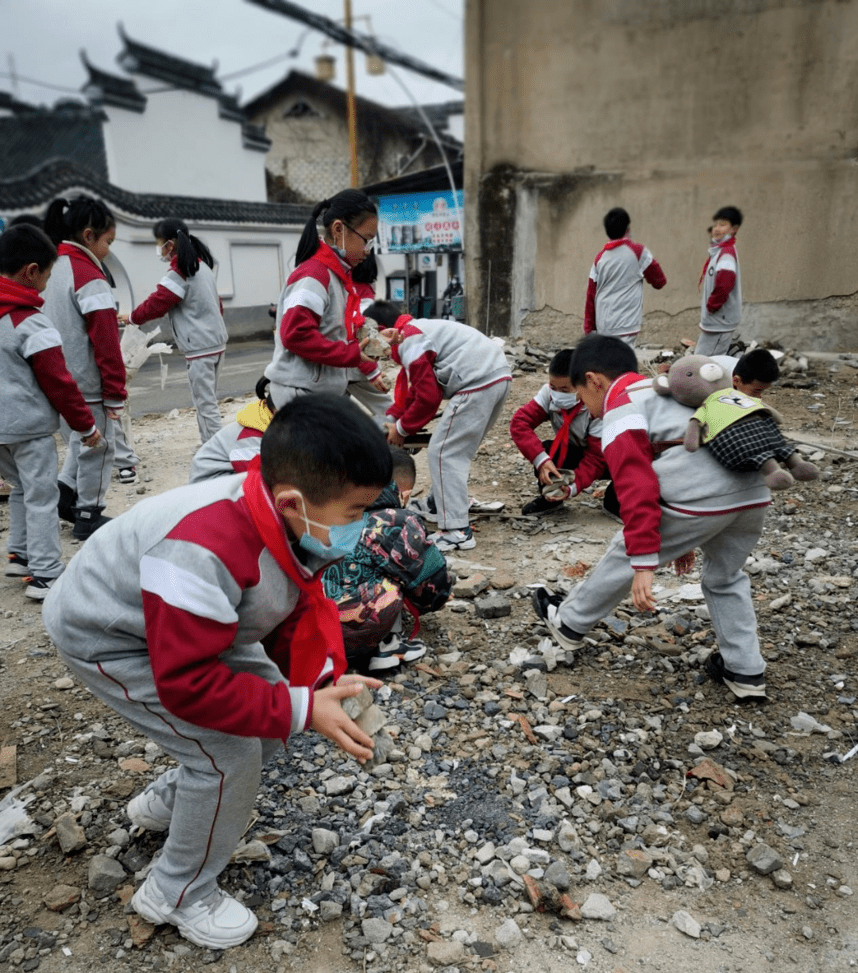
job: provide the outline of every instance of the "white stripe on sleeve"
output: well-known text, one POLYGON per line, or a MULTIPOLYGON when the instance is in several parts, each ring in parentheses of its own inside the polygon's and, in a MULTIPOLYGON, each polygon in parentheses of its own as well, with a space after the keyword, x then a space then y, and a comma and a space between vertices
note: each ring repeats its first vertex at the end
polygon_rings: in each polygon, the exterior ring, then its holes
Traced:
POLYGON ((641 271, 645 271, 653 261, 653 257, 650 251, 644 246, 640 260, 640 267, 641 271))
POLYGON ((177 296, 181 299, 185 298, 187 291, 187 286, 176 273, 169 273, 158 283, 177 296))
POLYGON ((41 329, 35 333, 26 338, 23 344, 22 351, 23 357, 27 359, 39 352, 53 348, 62 346, 62 340, 58 331, 53 328, 48 329, 41 329))
POLYGON ((232 464, 239 462, 250 462, 260 453, 261 441, 261 437, 255 440, 256 444, 256 448, 245 446, 239 446, 231 450, 229 454, 229 459, 232 464))
POLYGON ((645 418, 641 413, 631 412, 627 414, 619 416, 614 420, 603 425, 602 440, 602 446, 603 452, 619 436, 626 432, 637 430, 648 432, 648 426, 645 418))
POLYGON ((203 618, 207 618, 225 625, 237 622, 238 617, 234 607, 220 588, 163 559, 144 554, 140 563, 140 577, 142 590, 155 594, 171 606, 203 618))
POLYGON ((737 269, 737 263, 734 257, 729 254, 724 254, 717 259, 715 266, 716 272, 727 271, 736 273, 737 269))
POLYGON ((90 293, 92 294, 78 294, 78 303, 81 313, 85 315, 100 310, 115 310, 116 306, 113 296, 109 291, 105 292, 100 292, 90 293))
POLYGON ((323 296, 307 288, 298 288, 290 293, 285 299, 283 305, 283 313, 295 307, 306 307, 314 313, 320 316, 324 313, 327 295, 323 296))
POLYGON ((290 729, 290 734, 303 731, 306 727, 307 719, 309 714, 310 696, 308 687, 294 687, 290 686, 289 691, 291 699, 292 709, 292 715, 290 729))
POLYGON ((428 337, 424 333, 409 336, 399 345, 399 354, 403 367, 407 368, 418 358, 426 352, 432 350, 432 346, 428 337))

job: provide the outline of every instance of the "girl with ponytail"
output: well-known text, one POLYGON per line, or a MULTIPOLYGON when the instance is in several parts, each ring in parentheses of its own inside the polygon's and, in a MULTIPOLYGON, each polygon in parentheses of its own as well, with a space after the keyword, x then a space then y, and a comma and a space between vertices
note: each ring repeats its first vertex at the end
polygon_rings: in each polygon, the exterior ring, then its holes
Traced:
POLYGON ((319 203, 314 209, 301 237, 296 254, 296 266, 279 297, 274 357, 264 372, 270 380, 270 395, 277 409, 299 395, 313 392, 346 393, 350 370, 358 368, 383 391, 383 383, 377 363, 365 356, 354 334, 363 321, 360 311, 360 299, 350 272, 371 253, 378 224, 377 207, 361 190, 349 189, 319 203), (316 226, 320 220, 325 231, 321 240, 316 226))
POLYGON ((82 195, 70 201, 60 198, 50 204, 43 227, 58 249, 58 257, 46 289, 44 310, 61 335, 63 351, 68 367, 93 415, 104 444, 101 448, 87 446, 80 435, 64 424, 60 427, 69 445, 60 477, 60 516, 74 523, 73 534, 83 541, 108 519, 102 516, 115 451, 114 419, 118 420, 126 398, 125 369, 120 350, 116 303, 102 266, 116 233, 114 218, 105 204, 97 199, 82 195))
POLYGON ((177 346, 185 357, 193 404, 196 410, 201 442, 205 443, 221 429, 221 421, 216 392, 218 374, 228 337, 222 314, 222 306, 213 272, 214 260, 207 246, 189 231, 187 225, 178 218, 166 218, 157 223, 153 229, 159 259, 170 264, 170 268, 153 293, 124 319, 128 324, 141 325, 165 315, 169 317, 177 346))

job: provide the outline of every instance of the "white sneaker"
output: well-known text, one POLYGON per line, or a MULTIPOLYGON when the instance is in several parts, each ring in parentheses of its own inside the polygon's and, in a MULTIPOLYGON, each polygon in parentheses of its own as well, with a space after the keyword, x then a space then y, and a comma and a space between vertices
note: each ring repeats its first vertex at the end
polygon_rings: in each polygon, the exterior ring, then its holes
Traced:
POLYGON ((468 527, 463 530, 455 530, 439 531, 429 536, 429 538, 435 545, 439 551, 445 553, 457 550, 469 550, 476 547, 476 541, 473 536, 472 529, 468 527))
POLYGON ((254 932, 259 924, 256 916, 242 904, 217 887, 208 895, 198 901, 175 908, 171 907, 150 875, 135 893, 131 900, 131 905, 140 916, 156 925, 168 923, 175 926, 180 935, 199 946, 219 950, 244 943, 254 932))
POLYGON ((438 523, 438 513, 434 499, 431 495, 425 498, 421 498, 411 501, 408 506, 408 510, 417 514, 425 520, 435 523, 438 523))
POLYGON ((168 830, 171 822, 172 812, 151 789, 146 789, 131 800, 127 806, 126 812, 133 825, 150 831, 161 832, 168 830))

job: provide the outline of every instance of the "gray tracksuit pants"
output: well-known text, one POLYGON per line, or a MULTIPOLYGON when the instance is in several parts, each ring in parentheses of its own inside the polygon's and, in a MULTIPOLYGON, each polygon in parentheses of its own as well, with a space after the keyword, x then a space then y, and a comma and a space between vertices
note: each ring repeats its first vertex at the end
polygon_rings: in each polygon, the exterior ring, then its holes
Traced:
POLYGON ((469 524, 468 511, 469 507, 468 480, 471 463, 481 443, 499 416, 510 389, 510 381, 500 381, 483 389, 455 394, 449 401, 431 437, 428 448, 428 459, 431 481, 431 493, 436 503, 439 530, 463 529, 469 524))
POLYGON ((114 436, 115 423, 107 417, 107 410, 102 403, 87 403, 93 414, 95 423, 103 438, 103 443, 94 449, 83 445, 81 434, 73 432, 61 418, 61 433, 68 445, 66 456, 59 479, 77 493, 77 506, 82 508, 89 507, 103 507, 112 471, 115 447, 114 436))
POLYGON ((223 357, 223 352, 217 354, 185 359, 187 368, 192 400, 197 413, 197 420, 202 444, 204 444, 222 428, 222 422, 216 393, 218 373, 223 357))
POLYGON ((348 380, 347 394, 353 398, 367 410, 375 422, 380 426, 393 421, 386 413, 388 408, 394 404, 391 395, 386 392, 381 392, 372 385, 358 370, 354 370, 354 374, 361 377, 348 380))
MULTIPOLYGON (((713 516, 688 516, 662 508, 660 567, 699 547, 704 554, 700 570, 702 589, 726 668, 737 674, 754 675, 764 672, 766 665, 760 651, 749 576, 742 570, 747 558, 759 540, 765 517, 765 507, 755 507, 713 516)), ((612 539, 606 552, 591 574, 571 591, 558 609, 560 620, 573 631, 583 634, 613 610, 630 591, 635 572, 626 553, 623 535, 621 530, 612 539)))
POLYGON ((28 559, 31 575, 41 578, 56 578, 64 571, 57 508, 59 492, 57 485, 57 450, 54 436, 50 435, 22 442, 0 445, 0 477, 14 484, 9 500, 10 527, 7 542, 7 551, 28 559))
POLYGON ((129 395, 119 421, 114 421, 114 431, 115 449, 113 467, 118 470, 137 466, 141 463, 135 449, 131 422, 130 405, 130 395, 129 395))
POLYGON ((721 355, 726 355, 728 351, 733 335, 733 330, 719 332, 707 331, 701 329, 693 354, 706 356, 721 355))
MULTIPOLYGON (((68 667, 88 688, 140 732, 150 738, 180 765, 166 771, 148 786, 174 812, 163 851, 152 871, 153 879, 172 906, 191 903, 211 892, 245 831, 258 791, 262 767, 281 746, 283 741, 231 735, 186 723, 165 709, 158 698, 148 654, 126 656, 115 660, 87 661, 68 655, 65 650, 85 638, 92 639, 92 632, 82 633, 50 614, 50 605, 44 618, 50 634, 68 667)), ((234 672, 253 672, 273 684, 284 680, 278 668, 265 654, 260 643, 237 647, 220 657, 234 672)))

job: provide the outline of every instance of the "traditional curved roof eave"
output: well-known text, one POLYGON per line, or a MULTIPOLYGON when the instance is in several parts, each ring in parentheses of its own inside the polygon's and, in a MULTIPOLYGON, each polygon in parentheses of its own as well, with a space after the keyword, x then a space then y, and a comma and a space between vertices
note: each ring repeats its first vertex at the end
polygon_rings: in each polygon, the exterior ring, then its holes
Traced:
POLYGON ((16 179, 0 181, 0 209, 14 212, 41 208, 57 197, 74 192, 92 193, 102 199, 119 215, 130 217, 130 222, 146 222, 162 218, 166 213, 187 221, 226 224, 259 224, 273 226, 303 226, 311 215, 312 207, 298 204, 226 200, 162 194, 134 193, 108 183, 83 166, 72 164, 65 160, 53 160, 16 179))

